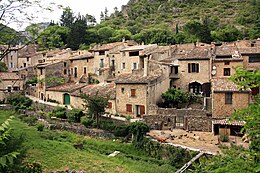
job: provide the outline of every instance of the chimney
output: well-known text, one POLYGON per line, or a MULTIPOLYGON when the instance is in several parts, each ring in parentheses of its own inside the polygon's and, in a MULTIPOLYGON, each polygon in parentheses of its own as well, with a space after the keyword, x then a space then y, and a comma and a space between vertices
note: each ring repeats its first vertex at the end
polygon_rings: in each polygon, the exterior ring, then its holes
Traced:
POLYGON ((142 76, 148 76, 148 57, 144 57, 144 75, 142 76))
POLYGON ((122 41, 124 44, 125 42, 125 38, 123 36, 122 41))

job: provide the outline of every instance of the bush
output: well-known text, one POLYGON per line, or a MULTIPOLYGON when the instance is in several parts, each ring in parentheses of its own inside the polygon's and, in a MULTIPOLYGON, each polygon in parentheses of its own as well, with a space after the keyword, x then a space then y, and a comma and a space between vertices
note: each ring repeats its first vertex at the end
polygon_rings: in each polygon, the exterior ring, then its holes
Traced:
POLYGON ((15 106, 15 108, 16 110, 21 109, 25 109, 29 108, 32 104, 32 100, 27 97, 26 97, 23 95, 17 94, 16 94, 9 96, 7 99, 7 103, 8 103, 13 106, 15 106))
POLYGON ((229 135, 227 134, 221 134, 219 137, 221 142, 228 142, 229 140, 229 135))
POLYGON ((94 120, 85 116, 81 117, 81 124, 82 124, 86 127, 91 127, 93 125, 94 121, 94 120))
POLYGON ((127 125, 123 125, 119 126, 116 126, 114 131, 114 135, 117 137, 125 137, 130 133, 129 130, 129 126, 127 125))
POLYGON ((43 171, 43 170, 42 166, 40 162, 36 162, 30 163, 31 162, 26 162, 22 167, 22 173, 42 173, 43 171))
POLYGON ((36 126, 38 131, 43 131, 44 127, 44 124, 42 123, 40 123, 36 126))
POLYGON ((35 117, 24 117, 23 120, 25 122, 29 125, 32 126, 36 124, 37 118, 35 117))
POLYGON ((62 107, 56 107, 52 112, 52 116, 59 118, 67 119, 65 118, 67 118, 66 113, 66 109, 62 107))
POLYGON ((70 121, 79 123, 81 119, 81 117, 85 116, 84 115, 83 111, 79 109, 73 109, 67 113, 67 117, 70 121))
POLYGON ((101 126, 100 124, 101 129, 108 131, 110 131, 110 132, 114 130, 116 126, 114 124, 112 121, 105 121, 101 122, 101 126))

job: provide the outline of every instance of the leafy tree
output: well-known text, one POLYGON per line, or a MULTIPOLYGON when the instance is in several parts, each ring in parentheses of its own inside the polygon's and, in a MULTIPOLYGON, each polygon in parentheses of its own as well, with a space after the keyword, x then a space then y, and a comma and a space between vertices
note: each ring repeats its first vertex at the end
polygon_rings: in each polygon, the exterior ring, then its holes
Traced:
POLYGON ((42 32, 40 37, 38 39, 38 43, 41 49, 47 49, 60 48, 65 46, 67 39, 69 31, 69 28, 67 27, 55 25, 47 27, 43 32, 42 32))
POLYGON ((101 40, 104 42, 108 42, 113 35, 114 31, 114 29, 110 27, 103 27, 101 28, 97 31, 97 32, 100 39, 101 40))
POLYGON ((221 41, 228 42, 235 41, 241 38, 241 33, 238 29, 231 25, 227 25, 226 27, 217 29, 217 30, 211 32, 211 34, 214 40, 217 41, 221 41))
POLYGON ((133 122, 135 123, 131 123, 128 128, 129 128, 129 130, 132 134, 132 142, 134 146, 140 149, 144 147, 143 144, 145 139, 145 135, 148 131, 149 133, 149 129, 148 125, 143 122, 133 122))
POLYGON ((79 49, 79 46, 85 42, 86 34, 87 25, 87 21, 85 17, 79 14, 75 21, 71 27, 71 29, 68 35, 67 43, 67 47, 72 48, 70 49, 75 50, 79 49))
POLYGON ((33 40, 33 43, 36 41, 40 33, 40 32, 43 28, 39 25, 35 23, 33 23, 27 27, 26 26, 26 30, 25 28, 26 32, 28 32, 29 36, 29 40, 33 40))
POLYGON ((81 117, 85 116, 84 115, 83 111, 79 109, 74 109, 70 110, 67 114, 67 118, 71 121, 76 122, 78 123, 81 122, 81 117))
POLYGON ((14 106, 16 110, 19 109, 24 109, 29 108, 32 104, 32 100, 29 98, 23 95, 17 94, 13 94, 15 95, 12 95, 8 97, 7 98, 7 103, 8 103, 13 106, 14 106))
MULTIPOLYGON (((2 60, 6 55, 10 53, 11 49, 10 48, 15 44, 17 44, 17 42, 24 41, 24 37, 21 33, 15 32, 8 32, 11 31, 7 26, 12 23, 13 24, 17 24, 17 26, 21 28, 24 23, 30 23, 33 19, 37 17, 34 13, 38 10, 38 11, 42 11, 42 12, 47 10, 49 11, 51 10, 51 6, 45 4, 44 7, 41 0, 4 0, 6 1, 1 1, 0 14, 0 36, 2 33, 2 31, 6 31, 3 33, 9 33, 4 36, 9 39, 5 42, 8 46, 5 50, 0 53, 0 60, 2 60)), ((25 44, 26 45, 30 43, 35 40, 27 40, 25 44)), ((23 47, 19 48, 22 49, 23 47)))
POLYGON ((81 96, 83 100, 84 104, 85 102, 84 106, 87 110, 89 115, 93 116, 92 117, 92 118, 96 118, 96 122, 98 129, 100 126, 100 118, 101 114, 105 112, 105 109, 108 104, 108 97, 104 97, 99 95, 98 92, 95 95, 91 96, 92 95, 87 95, 85 94, 81 96))
POLYGON ((0 169, 1 173, 6 167, 12 167, 13 165, 14 160, 19 154, 18 152, 14 151, 10 151, 6 150, 6 146, 8 142, 9 141, 11 136, 10 131, 10 123, 14 117, 11 116, 11 117, 4 122, 0 127, 0 169))
POLYGON ((128 40, 130 39, 132 34, 131 33, 130 31, 126 30, 116 30, 114 33, 113 38, 112 36, 111 41, 121 41, 124 37, 127 41, 128 40))
MULTIPOLYGON (((260 159, 259 150, 260 152, 260 100, 260 94, 258 94, 255 98, 253 102, 246 108, 236 111, 231 119, 242 120, 246 121, 246 125, 245 123, 243 130, 246 131, 251 140, 250 148, 258 153, 258 159, 260 159)), ((236 74, 231 77, 231 80, 241 87, 241 89, 245 89, 257 87, 260 87, 260 71, 257 70, 252 72, 242 68, 243 67, 237 67, 236 70, 236 74)))
POLYGON ((198 99, 197 96, 192 93, 181 91, 183 90, 178 89, 171 87, 173 88, 167 89, 169 90, 162 94, 163 102, 164 100, 164 105, 168 107, 172 107, 174 106, 178 107, 178 104, 181 103, 192 103, 197 102, 198 99))
POLYGON ((0 62, 0 72, 7 72, 8 70, 8 68, 4 62, 0 62))
POLYGON ((65 26, 66 27, 71 28, 73 23, 74 23, 75 17, 71 8, 70 7, 66 7, 65 9, 64 7, 63 14, 61 16, 60 23, 61 21, 61 26, 65 26))

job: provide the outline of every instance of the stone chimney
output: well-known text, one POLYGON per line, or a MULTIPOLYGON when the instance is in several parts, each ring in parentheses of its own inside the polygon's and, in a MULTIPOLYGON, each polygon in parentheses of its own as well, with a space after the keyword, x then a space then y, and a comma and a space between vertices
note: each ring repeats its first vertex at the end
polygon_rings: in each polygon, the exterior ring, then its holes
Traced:
POLYGON ((144 75, 142 76, 148 76, 148 57, 144 57, 144 75))

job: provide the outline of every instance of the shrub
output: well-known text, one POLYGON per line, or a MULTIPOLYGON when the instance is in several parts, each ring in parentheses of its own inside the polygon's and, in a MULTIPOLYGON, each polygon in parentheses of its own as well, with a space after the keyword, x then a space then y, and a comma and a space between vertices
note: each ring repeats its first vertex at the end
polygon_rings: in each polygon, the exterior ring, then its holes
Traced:
POLYGON ((22 173, 42 173, 43 171, 43 170, 42 166, 40 162, 36 162, 30 163, 31 162, 26 162, 22 167, 22 173))
POLYGON ((42 123, 38 123, 40 124, 36 124, 38 125, 36 126, 38 131, 43 131, 44 127, 44 124, 42 123))
POLYGON ((16 94, 9 96, 7 99, 7 103, 8 103, 13 106, 15 106, 15 108, 16 110, 21 109, 25 109, 29 108, 32 104, 32 100, 27 97, 26 97, 23 95, 17 94, 16 94))
POLYGON ((29 125, 31 126, 35 125, 35 124, 37 120, 37 118, 35 117, 24 117, 23 120, 25 122, 29 125))
POLYGON ((56 107, 52 112, 52 116, 54 116, 58 118, 61 118, 66 119, 67 118, 66 113, 66 109, 62 107, 56 107))
POLYGON ((94 121, 94 120, 85 116, 81 117, 81 124, 82 124, 86 127, 91 127, 93 125, 94 121))
POLYGON ((129 130, 129 126, 127 125, 122 125, 120 126, 116 126, 114 130, 114 135, 117 137, 125 137, 130 133, 129 130))
POLYGON ((114 124, 112 121, 105 121, 101 122, 101 127, 100 125, 101 129, 108 131, 110 131, 110 132, 114 130, 116 126, 114 124))
POLYGON ((220 141, 223 142, 228 142, 229 140, 229 135, 227 134, 221 134, 219 137, 220 141))
POLYGON ((85 116, 84 115, 83 111, 79 109, 73 109, 67 113, 67 117, 70 121, 74 122, 78 122, 79 123, 81 119, 81 117, 85 116))

